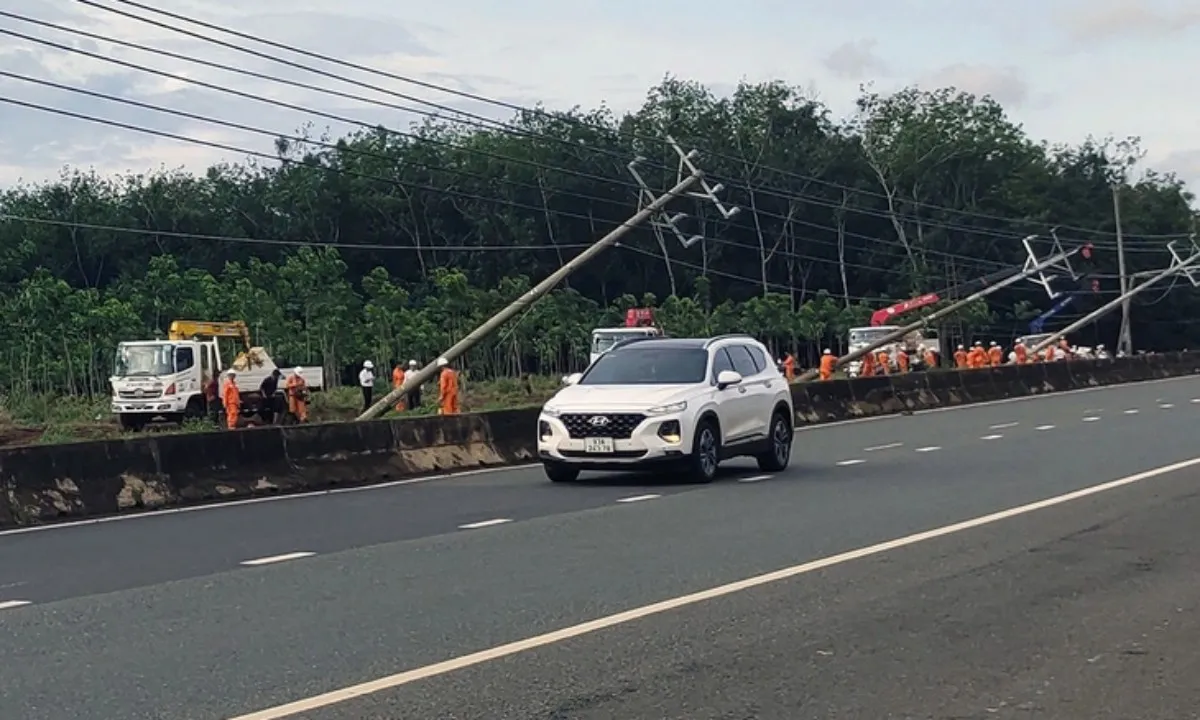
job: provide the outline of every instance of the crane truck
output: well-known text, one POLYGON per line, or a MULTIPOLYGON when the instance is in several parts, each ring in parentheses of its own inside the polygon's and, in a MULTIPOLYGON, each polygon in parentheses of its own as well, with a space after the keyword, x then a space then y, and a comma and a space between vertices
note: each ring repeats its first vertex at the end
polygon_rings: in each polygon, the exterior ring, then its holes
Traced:
MULTIPOLYGON (((232 338, 240 341, 242 348, 229 367, 237 371, 236 383, 243 397, 242 415, 254 415, 260 410, 259 386, 277 367, 264 348, 253 346, 247 324, 242 321, 198 321, 178 320, 171 323, 166 340, 119 342, 115 355, 113 376, 109 378, 112 391, 111 412, 117 415, 123 428, 137 431, 156 418, 176 422, 203 418, 208 411, 204 388, 226 369, 222 361, 218 338, 232 338)), ((309 390, 320 390, 323 386, 323 368, 306 366, 303 370, 309 390)))
POLYGON ((589 364, 594 363, 599 356, 606 352, 619 342, 630 339, 646 337, 656 337, 664 335, 662 330, 656 326, 652 308, 631 308, 626 311, 625 323, 623 327, 611 328, 595 328, 591 334, 591 350, 589 364))

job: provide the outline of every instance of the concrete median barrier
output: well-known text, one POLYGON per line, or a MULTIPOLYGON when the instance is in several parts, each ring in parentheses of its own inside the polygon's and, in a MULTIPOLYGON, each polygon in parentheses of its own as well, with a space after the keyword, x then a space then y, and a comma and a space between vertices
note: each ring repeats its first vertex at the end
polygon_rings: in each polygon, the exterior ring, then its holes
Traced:
MULTIPOLYGON (((230 432, 140 436, 106 441, 23 447, 0 451, 0 529, 173 506, 375 483, 451 471, 512 465, 536 461, 536 407, 467 415, 259 428, 230 432)), ((1200 353, 1171 353, 1101 361, 1074 361, 980 370, 939 370, 888 376, 796 384, 792 388, 798 426, 1199 373, 1200 353)))
POLYGON ((491 413, 350 423, 332 423, 191 434, 137 436, 128 439, 22 447, 0 452, 0 529, 158 508, 384 482, 446 471, 514 465, 534 459, 537 409, 518 409, 491 413))

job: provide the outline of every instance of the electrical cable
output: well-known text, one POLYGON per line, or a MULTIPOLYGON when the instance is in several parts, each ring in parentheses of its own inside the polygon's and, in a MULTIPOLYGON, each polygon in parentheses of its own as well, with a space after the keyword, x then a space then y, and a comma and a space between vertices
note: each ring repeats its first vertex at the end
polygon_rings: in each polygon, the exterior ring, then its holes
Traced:
MULTIPOLYGON (((415 86, 521 113, 527 113, 592 129, 608 129, 572 116, 544 111, 539 108, 530 108, 367 66, 280 42, 259 37, 131 0, 112 0, 118 3, 267 46, 415 86)), ((99 4, 93 0, 76 0, 81 4, 190 36, 283 64, 353 83, 355 81, 273 56, 255 51, 145 17, 99 4)), ((794 178, 834 188, 887 199, 887 194, 868 191, 779 168, 762 166, 766 169, 794 178)), ((1028 221, 975 212, 968 213, 959 209, 918 202, 919 207, 1001 222, 1027 224, 1028 221)), ((1115 231, 1104 231, 1058 224, 1034 223, 1045 228, 1053 227, 1093 235, 1115 236, 1115 231)), ((729 160, 745 160, 734 156, 704 149, 709 156, 729 160)), ((1182 234, 1142 235, 1147 239, 1172 239, 1186 236, 1182 234)), ((647 142, 661 142, 660 138, 651 138, 634 134, 633 138, 647 142)), ((413 101, 439 108, 445 107, 414 97, 413 101)))

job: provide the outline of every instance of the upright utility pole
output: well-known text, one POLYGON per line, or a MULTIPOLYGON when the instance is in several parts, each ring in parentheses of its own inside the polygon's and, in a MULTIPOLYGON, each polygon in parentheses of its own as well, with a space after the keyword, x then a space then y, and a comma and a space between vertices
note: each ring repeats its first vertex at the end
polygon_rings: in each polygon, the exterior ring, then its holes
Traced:
POLYGON ((1122 316, 1117 345, 1117 353, 1121 355, 1132 355, 1131 325, 1130 321, 1131 305, 1131 296, 1127 296, 1129 289, 1129 278, 1127 270, 1120 210, 1120 186, 1114 183, 1112 190, 1114 219, 1116 227, 1116 236, 1118 259, 1120 293, 1124 299, 1121 304, 1122 316))
POLYGON ((704 180, 704 172, 693 162, 698 156, 697 149, 685 152, 673 138, 667 137, 679 160, 676 185, 660 195, 651 190, 635 167, 646 159, 642 157, 636 158, 626 166, 639 185, 639 208, 638 212, 500 311, 419 371, 407 374, 401 388, 394 389, 361 414, 357 420, 367 420, 380 416, 404 395, 429 381, 437 372, 442 362, 452 362, 466 353, 475 345, 496 331, 507 322, 534 304, 570 275, 617 242, 628 233, 646 221, 653 219, 663 227, 673 230, 684 246, 688 247, 703 239, 703 235, 685 236, 678 223, 687 217, 686 213, 667 214, 664 209, 674 199, 684 196, 711 201, 727 220, 737 214, 741 208, 725 206, 716 196, 723 189, 722 185, 711 186, 704 180), (700 191, 692 190, 699 184, 700 191))
POLYGON ((1128 289, 1115 299, 1092 312, 1065 328, 1056 332, 1029 350, 1035 354, 1056 342, 1059 338, 1072 333, 1093 322, 1114 309, 1119 305, 1125 306, 1132 297, 1148 289, 1155 284, 1176 274, 1184 274, 1194 287, 1200 287, 1200 250, 1193 241, 1190 255, 1186 258, 1181 257, 1172 243, 1167 244, 1172 256, 1172 262, 1169 267, 1152 275, 1144 282, 1128 289))

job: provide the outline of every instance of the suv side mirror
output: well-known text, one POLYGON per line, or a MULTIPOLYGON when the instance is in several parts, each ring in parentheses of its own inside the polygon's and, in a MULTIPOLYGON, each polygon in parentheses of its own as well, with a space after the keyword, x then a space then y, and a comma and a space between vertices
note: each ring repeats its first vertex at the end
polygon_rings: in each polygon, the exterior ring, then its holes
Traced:
POLYGON ((581 373, 574 373, 569 375, 568 375, 563 378, 563 384, 568 386, 577 384, 582 378, 583 374, 581 373))
POLYGON ((731 386, 739 384, 743 381, 743 377, 737 372, 730 370, 724 370, 719 373, 717 377, 717 385, 719 390, 723 390, 731 386))

